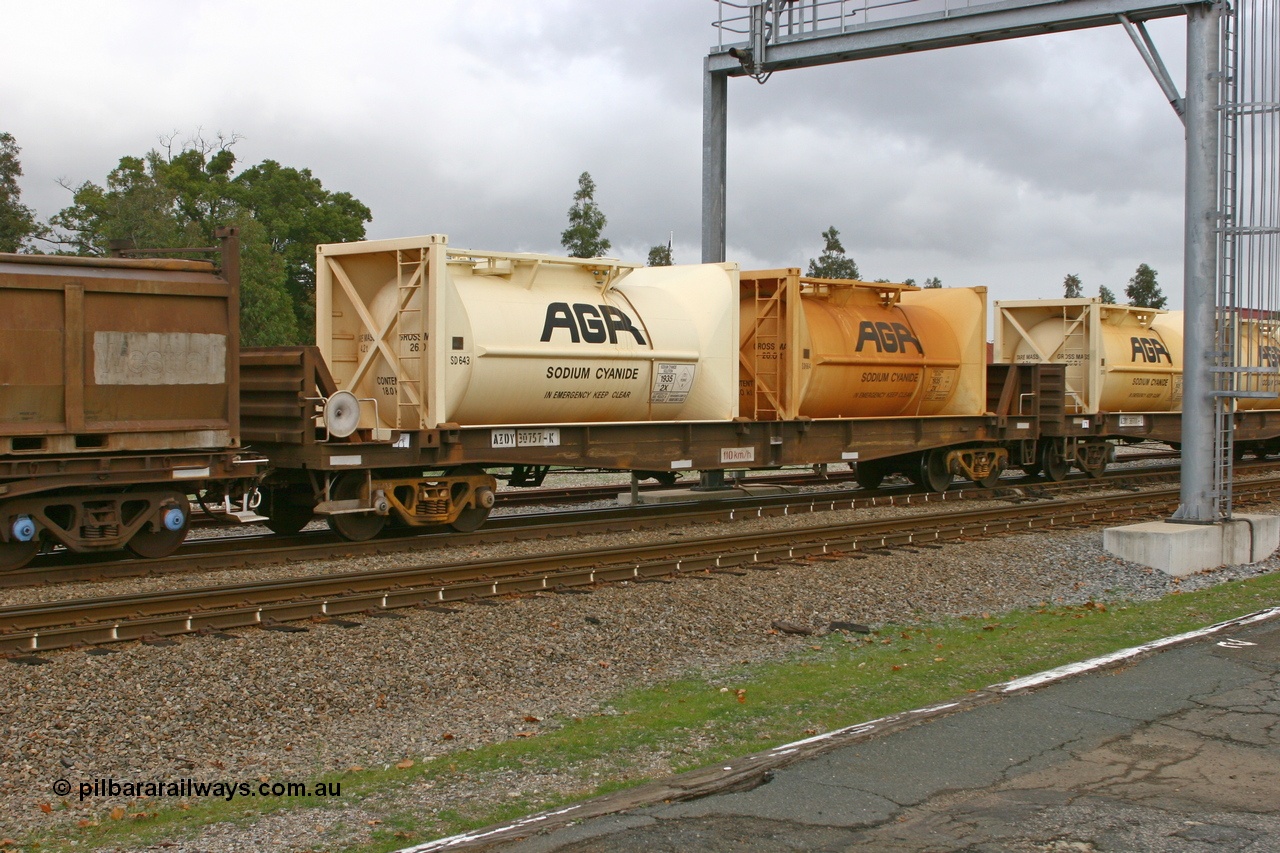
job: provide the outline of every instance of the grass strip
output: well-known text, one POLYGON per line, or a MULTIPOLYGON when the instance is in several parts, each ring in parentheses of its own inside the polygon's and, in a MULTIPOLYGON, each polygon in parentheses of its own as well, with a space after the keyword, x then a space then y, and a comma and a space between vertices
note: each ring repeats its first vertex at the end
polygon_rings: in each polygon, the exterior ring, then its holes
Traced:
MULTIPOLYGON (((353 853, 380 853, 651 781, 651 776, 682 772, 871 719, 956 698, 997 683, 1214 623, 1280 604, 1280 572, 1147 602, 1115 601, 1041 607, 917 624, 887 625, 869 635, 832 634, 808 639, 785 661, 741 666, 637 690, 617 698, 600 714, 580 719, 543 721, 532 736, 441 756, 407 767, 376 768, 331 775, 315 780, 341 783, 341 805, 358 804, 373 826, 371 842, 344 849, 353 853), (455 808, 433 812, 406 808, 405 787, 426 785, 479 792, 459 797, 455 808), (494 792, 509 783, 511 771, 557 776, 556 792, 528 791, 515 796, 494 792)), ((194 835, 203 827, 220 822, 251 822, 281 810, 333 807, 335 799, 207 799, 173 806, 142 803, 139 807, 84 821, 75 829, 33 837, 18 845, 21 850, 62 851, 100 847, 137 847, 194 835)), ((316 850, 335 849, 317 837, 316 850)))

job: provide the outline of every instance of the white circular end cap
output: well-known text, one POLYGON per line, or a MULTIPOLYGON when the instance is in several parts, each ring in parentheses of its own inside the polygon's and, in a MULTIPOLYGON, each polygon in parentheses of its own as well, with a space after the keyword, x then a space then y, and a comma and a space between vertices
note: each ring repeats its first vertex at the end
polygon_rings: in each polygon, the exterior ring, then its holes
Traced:
POLYGON ((356 431, 360 419, 359 400, 351 391, 342 390, 337 392, 328 398, 324 406, 323 419, 330 435, 339 438, 348 437, 356 431))

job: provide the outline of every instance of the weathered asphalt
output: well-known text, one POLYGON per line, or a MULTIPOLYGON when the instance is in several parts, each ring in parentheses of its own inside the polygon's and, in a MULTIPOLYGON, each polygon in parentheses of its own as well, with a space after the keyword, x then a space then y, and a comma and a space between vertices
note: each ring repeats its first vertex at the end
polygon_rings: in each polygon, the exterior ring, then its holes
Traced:
POLYGON ((821 753, 756 777, 753 788, 676 802, 643 805, 563 826, 569 814, 468 841, 502 853, 699 851, 889 851, 937 853, 1003 851, 1119 851, 1257 853, 1280 851, 1280 618, 1232 628, 1128 663, 967 707, 821 753))

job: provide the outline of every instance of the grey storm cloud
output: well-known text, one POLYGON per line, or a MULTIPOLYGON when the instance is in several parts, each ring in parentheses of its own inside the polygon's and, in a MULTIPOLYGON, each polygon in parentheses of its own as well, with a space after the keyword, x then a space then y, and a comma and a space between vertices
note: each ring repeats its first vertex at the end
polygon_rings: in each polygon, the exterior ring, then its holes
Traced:
MULTIPOLYGON (((679 0, 618 4, 588 0, 346 3, 334 2, 50 2, 7 9, 8 48, 0 58, 0 130, 13 133, 22 147, 24 199, 46 217, 71 201, 59 182, 101 181, 122 155, 146 153, 163 136, 238 134, 235 150, 244 166, 267 158, 313 171, 330 189, 349 191, 372 208, 371 238, 445 232, 455 244, 489 249, 556 252, 579 172, 592 172, 616 253, 634 261, 673 233, 677 262, 700 259, 702 60, 715 40, 716 3, 679 0)), ((946 284, 986 284, 996 299, 1059 296, 1064 274, 1079 273, 1089 293, 1104 284, 1119 293, 1140 262, 1157 268, 1165 292, 1181 302, 1182 128, 1122 30, 1113 27, 776 74, 763 86, 742 78, 729 81, 728 256, 748 267, 803 266, 821 250, 821 231, 834 223, 867 277, 941 277, 946 284)), ((1175 78, 1181 77, 1184 23, 1176 18, 1150 25, 1175 78)))

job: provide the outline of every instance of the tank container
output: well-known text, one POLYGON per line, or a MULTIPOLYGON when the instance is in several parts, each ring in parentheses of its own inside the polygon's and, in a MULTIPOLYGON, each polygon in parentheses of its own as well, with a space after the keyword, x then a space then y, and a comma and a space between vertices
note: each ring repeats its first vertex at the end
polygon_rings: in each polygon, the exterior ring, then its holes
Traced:
MULTIPOLYGON (((1236 398, 1236 409, 1241 410, 1270 409, 1280 408, 1280 321, 1262 315, 1258 312, 1245 309, 1229 313, 1230 333, 1234 337, 1236 366, 1246 369, 1235 377, 1236 390, 1244 395, 1236 398)), ((1153 324, 1163 332, 1168 328, 1175 329, 1180 336, 1183 324, 1183 312, 1179 311, 1160 316, 1153 324)))
POLYGON ((1163 412, 1180 410, 1182 394, 1182 343, 1181 318, 1156 309, 1105 304, 1096 299, 996 301, 995 358, 996 363, 1030 364, 1043 363, 1064 364, 1068 413, 1122 412, 1163 412))
POLYGON ((317 246, 317 341, 338 385, 361 399, 361 429, 409 430, 458 425, 548 424, 593 422, 729 420, 736 416, 737 267, 729 263, 646 268, 605 260, 451 249, 443 234, 403 239, 317 246))
POLYGON ((843 418, 982 414, 985 404, 985 288, 918 289, 910 285, 810 279, 794 269, 742 272, 740 412, 758 419, 843 418))

